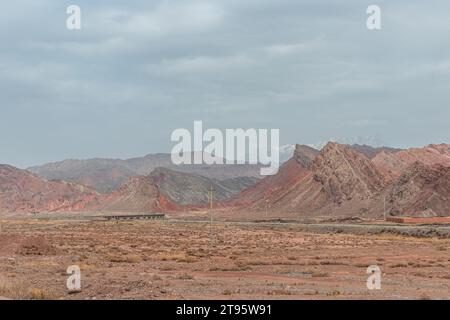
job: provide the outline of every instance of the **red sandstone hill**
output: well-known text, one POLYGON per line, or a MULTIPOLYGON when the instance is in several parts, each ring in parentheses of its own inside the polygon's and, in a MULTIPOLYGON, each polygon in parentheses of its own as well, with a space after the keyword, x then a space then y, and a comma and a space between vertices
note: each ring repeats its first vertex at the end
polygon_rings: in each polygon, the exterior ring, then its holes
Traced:
POLYGON ((417 161, 407 168, 400 177, 393 185, 389 187, 385 194, 386 198, 387 211, 390 215, 425 216, 450 216, 450 167, 446 167, 439 164, 431 165, 427 165, 417 161))
POLYGON ((450 215, 450 198, 448 166, 433 167, 433 163, 447 163, 448 145, 433 145, 420 149, 411 149, 402 151, 382 150, 370 160, 367 156, 357 151, 351 146, 329 143, 317 154, 310 154, 308 149, 297 147, 293 158, 281 167, 278 174, 261 180, 254 186, 240 193, 226 204, 239 208, 241 211, 260 212, 267 210, 280 214, 298 217, 314 216, 344 216, 379 217, 383 215, 385 194, 392 214, 404 214, 423 215, 431 212, 436 215, 450 215), (380 163, 386 158, 399 160, 397 162, 391 161, 385 166, 380 163), (413 159, 421 159, 417 164, 406 165, 413 159), (393 169, 388 173, 384 170, 388 165, 393 169), (395 171, 399 176, 391 175, 395 171), (299 159, 307 159, 306 163, 299 159))
POLYGON ((362 154, 346 146, 333 143, 328 143, 314 161, 311 169, 314 171, 314 177, 316 181, 320 182, 327 197, 337 203, 340 203, 354 199, 368 199, 384 188, 384 183, 382 175, 369 159, 362 154))
POLYGON ((142 213, 151 212, 164 212, 181 210, 180 206, 160 192, 160 191, 152 178, 148 176, 139 176, 135 177, 132 177, 117 190, 110 194, 100 196, 100 201, 96 202, 91 202, 87 207, 88 212, 93 210, 111 212, 117 211, 122 212, 138 212, 142 213))
POLYGON ((157 211, 171 211, 181 209, 177 204, 160 192, 159 188, 152 177, 139 176, 131 178, 112 194, 99 194, 94 189, 70 182, 58 181, 49 181, 27 171, 4 165, 0 165, 0 212, 7 213, 26 213, 92 211, 152 212, 157 211))
POLYGON ((179 172, 164 168, 157 168, 147 176, 140 176, 134 177, 129 180, 113 193, 106 195, 102 195, 100 203, 93 203, 89 208, 90 210, 113 211, 136 212, 168 212, 188 210, 190 207, 207 204, 209 200, 208 195, 211 187, 213 187, 215 200, 223 201, 249 186, 255 183, 254 179, 245 177, 223 180, 217 180, 194 174, 179 172))
POLYGON ((53 212, 87 211, 156 212, 182 211, 193 205, 202 205, 207 203, 209 188, 213 187, 216 200, 225 200, 245 188, 255 183, 255 179, 246 177, 221 180, 211 179, 198 175, 179 172, 163 168, 156 168, 150 175, 132 177, 114 192, 107 194, 100 194, 90 188, 78 184, 60 181, 49 181, 27 171, 18 169, 10 166, 2 165, 0 169, 0 211, 9 213, 20 212, 26 213, 53 212))
POLYGON ((276 198, 284 195, 288 189, 295 187, 296 184, 304 179, 306 175, 310 174, 309 169, 308 169, 319 152, 315 149, 304 145, 296 145, 293 157, 282 166, 277 174, 272 176, 268 176, 242 192, 235 197, 228 201, 227 205, 252 206, 256 206, 256 207, 269 202, 276 202, 276 198))
POLYGON ((254 186, 236 196, 230 203, 236 204, 244 210, 266 210, 269 206, 271 211, 300 215, 313 215, 332 214, 336 211, 345 214, 354 214, 365 210, 370 199, 384 188, 384 181, 381 174, 367 157, 347 146, 335 143, 329 143, 318 153, 314 153, 302 146, 297 146, 294 157, 281 167, 277 175, 265 178, 254 186))
POLYGON ((92 189, 78 184, 59 181, 48 181, 37 176, 27 171, 18 169, 8 165, 0 165, 0 212, 27 212, 25 213, 58 211, 63 210, 69 211, 76 210, 81 210, 89 203, 93 201, 98 197, 98 193, 92 189))
POLYGON ((417 161, 424 164, 429 165, 440 164, 444 166, 450 166, 450 145, 446 144, 432 145, 422 148, 412 148, 396 152, 382 152, 376 155, 372 160, 375 165, 384 175, 388 181, 392 182, 400 177, 400 176, 405 169, 417 161))

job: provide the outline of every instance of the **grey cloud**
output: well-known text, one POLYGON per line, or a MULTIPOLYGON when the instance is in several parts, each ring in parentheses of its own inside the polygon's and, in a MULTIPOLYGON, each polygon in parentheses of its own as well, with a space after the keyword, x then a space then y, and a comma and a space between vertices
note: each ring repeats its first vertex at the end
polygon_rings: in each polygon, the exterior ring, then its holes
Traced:
POLYGON ((432 6, 420 1, 377 1, 382 9, 382 31, 370 32, 365 26, 367 3, 356 0, 345 1, 305 0, 186 0, 76 1, 82 8, 83 28, 80 32, 65 29, 66 7, 74 1, 19 0, 3 4, 0 13, 0 69, 1 105, 0 134, 1 162, 24 166, 66 158, 109 157, 126 157, 171 150, 170 133, 175 128, 192 126, 192 120, 204 120, 205 125, 220 128, 251 127, 280 128, 282 143, 313 143, 333 137, 378 136, 394 146, 408 146, 449 141, 449 117, 450 44, 445 40, 450 30, 449 2, 436 0, 432 6))

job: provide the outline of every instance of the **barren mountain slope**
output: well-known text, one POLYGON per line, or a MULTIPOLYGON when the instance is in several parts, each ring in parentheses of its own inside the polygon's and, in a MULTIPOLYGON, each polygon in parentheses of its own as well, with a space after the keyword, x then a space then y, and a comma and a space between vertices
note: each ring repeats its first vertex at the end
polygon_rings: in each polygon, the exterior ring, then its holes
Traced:
POLYGON ((56 179, 75 182, 90 186, 102 193, 110 193, 118 188, 131 177, 136 176, 144 176, 149 174, 158 167, 162 167, 181 172, 198 174, 210 178, 219 180, 241 177, 259 177, 259 165, 181 165, 177 166, 172 163, 170 154, 153 154, 142 157, 134 158, 126 160, 110 159, 67 160, 29 168, 30 171, 50 180, 56 179))
POLYGON ((246 206, 257 207, 262 205, 266 206, 270 201, 274 202, 274 199, 283 195, 291 188, 292 188, 307 175, 310 174, 309 167, 317 154, 320 152, 310 147, 302 145, 296 145, 293 157, 280 167, 279 171, 276 175, 268 176, 262 179, 252 186, 244 190, 228 201, 227 205, 234 206, 246 206))
POLYGON ((412 165, 414 162, 418 161, 427 165, 440 164, 446 166, 450 166, 450 145, 446 144, 442 144, 436 145, 432 144, 422 148, 412 148, 393 153, 382 152, 375 156, 372 161, 375 165, 384 175, 388 181, 392 182, 396 180, 408 166, 412 165))
POLYGON ((416 162, 407 168, 401 176, 386 192, 386 202, 388 214, 395 215, 420 216, 449 216, 450 212, 450 167, 446 167, 441 165, 426 165, 420 162, 416 162))
POLYGON ((181 205, 188 205, 205 204, 209 202, 209 198, 210 188, 213 188, 214 201, 222 201, 231 197, 240 191, 254 184, 255 180, 247 177, 230 179, 223 181, 212 179, 196 174, 179 172, 164 168, 156 168, 149 176, 157 187, 160 192, 173 201, 181 205))
POLYGON ((24 212, 28 213, 39 212, 47 212, 63 210, 82 210, 87 204, 98 198, 98 193, 92 189, 78 184, 59 181, 48 181, 39 177, 36 175, 24 170, 18 169, 8 165, 0 165, 0 212, 24 212))
POLYGON ((239 206, 242 210, 257 211, 261 212, 268 210, 275 212, 292 214, 297 217, 315 215, 354 215, 368 212, 371 199, 382 191, 385 185, 382 175, 370 161, 367 157, 353 150, 348 146, 335 143, 329 143, 318 153, 310 153, 309 149, 299 146, 296 150, 294 157, 281 167, 277 175, 264 178, 254 186, 240 193, 228 204, 239 206))
POLYGON ((236 178, 223 182, 215 179, 211 179, 195 174, 179 172, 164 168, 157 168, 147 176, 140 176, 132 177, 117 190, 109 194, 102 194, 99 201, 94 201, 87 206, 86 211, 107 211, 138 212, 142 213, 151 212, 171 212, 188 210, 193 207, 200 207, 207 204, 209 200, 209 196, 211 185, 213 188, 215 201, 225 200, 244 188, 254 183, 253 179, 249 178, 236 178))

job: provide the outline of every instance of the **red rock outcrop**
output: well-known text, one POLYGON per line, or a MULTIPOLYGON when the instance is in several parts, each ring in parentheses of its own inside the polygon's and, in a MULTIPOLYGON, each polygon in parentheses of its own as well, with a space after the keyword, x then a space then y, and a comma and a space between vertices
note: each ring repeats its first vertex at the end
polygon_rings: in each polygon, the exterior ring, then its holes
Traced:
POLYGON ((426 165, 417 161, 407 168, 397 181, 393 185, 389 187, 385 194, 386 196, 387 210, 390 215, 397 215, 418 216, 422 217, 427 216, 450 216, 450 168, 439 164, 435 165, 426 165))
POLYGON ((272 211, 302 215, 332 215, 337 212, 349 215, 365 210, 372 197, 383 190, 385 184, 381 174, 368 158, 347 146, 334 143, 328 143, 319 154, 311 153, 303 148, 297 148, 293 158, 281 167, 278 174, 264 179, 252 187, 242 192, 233 200, 233 204, 240 206, 244 210, 253 210, 260 211, 268 208, 272 211))
POLYGON ((59 181, 49 181, 41 178, 27 171, 23 170, 7 165, 0 165, 0 212, 24 212, 29 213, 38 212, 42 212, 83 210, 87 204, 96 200, 99 195, 95 190, 78 184, 59 181))
POLYGON ((335 143, 328 143, 319 154, 312 157, 299 147, 293 158, 280 169, 277 175, 265 178, 254 186, 240 193, 231 203, 243 211, 258 212, 269 210, 282 216, 288 214, 298 217, 313 216, 351 216, 379 218, 384 215, 384 199, 386 198, 387 213, 392 215, 433 216, 450 216, 450 202, 449 145, 431 145, 421 149, 417 148, 399 151, 383 150, 374 156, 372 160, 352 147, 335 143))
POLYGON ((94 212, 102 211, 107 212, 169 212, 186 210, 193 206, 204 205, 208 202, 208 193, 211 186, 214 188, 216 200, 220 201, 230 197, 235 194, 237 190, 241 190, 255 182, 252 178, 247 177, 230 179, 222 181, 208 178, 199 175, 179 172, 163 168, 157 168, 149 176, 133 176, 114 192, 106 194, 100 194, 93 189, 79 184, 61 181, 49 181, 27 171, 18 169, 4 164, 0 168, 0 212, 14 213, 71 212, 75 211, 94 212))
POLYGON ((325 193, 327 197, 337 204, 354 199, 366 199, 370 198, 375 194, 381 191, 385 186, 382 175, 366 156, 346 146, 335 143, 328 143, 316 158, 311 169, 314 171, 314 179, 322 184, 325 193))
POLYGON ((450 166, 450 145, 446 144, 432 144, 422 148, 412 148, 393 153, 384 151, 376 155, 372 160, 373 164, 382 172, 388 182, 392 182, 399 178, 403 171, 412 164, 417 161, 426 165, 440 164, 444 166, 450 166))
POLYGON ((96 209, 102 211, 141 212, 141 213, 152 212, 163 212, 180 210, 180 206, 163 195, 160 191, 152 178, 147 176, 137 176, 130 179, 117 190, 109 195, 102 195, 100 203, 92 203, 89 207, 90 210, 96 209))

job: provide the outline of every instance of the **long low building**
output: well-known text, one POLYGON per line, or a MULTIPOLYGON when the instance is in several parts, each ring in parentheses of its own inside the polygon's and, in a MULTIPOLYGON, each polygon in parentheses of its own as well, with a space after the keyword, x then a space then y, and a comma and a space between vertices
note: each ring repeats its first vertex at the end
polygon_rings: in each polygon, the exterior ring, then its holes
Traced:
POLYGON ((159 213, 155 213, 153 214, 135 214, 129 215, 131 214, 115 215, 110 215, 104 216, 105 219, 110 220, 160 220, 165 218, 165 214, 159 213))
POLYGON ((433 224, 446 223, 450 223, 450 217, 389 217, 385 220, 387 221, 396 223, 415 224, 433 224))

